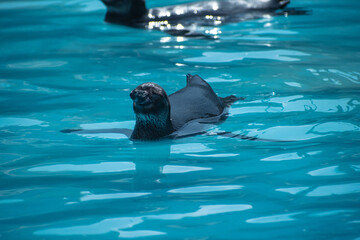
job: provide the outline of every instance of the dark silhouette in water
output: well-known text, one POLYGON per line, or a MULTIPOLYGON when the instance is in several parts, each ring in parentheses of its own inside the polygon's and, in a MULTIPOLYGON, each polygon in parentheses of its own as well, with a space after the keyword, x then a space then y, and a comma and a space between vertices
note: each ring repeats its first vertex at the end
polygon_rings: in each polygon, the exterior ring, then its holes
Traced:
POLYGON ((181 36, 207 38, 212 38, 196 31, 198 26, 215 26, 228 23, 244 21, 246 20, 260 18, 267 14, 273 15, 278 14, 276 10, 284 8, 291 0, 216 0, 200 1, 184 4, 147 9, 146 7, 145 0, 101 0, 107 6, 107 11, 105 19, 106 22, 125 25, 138 28, 155 29, 163 31, 175 36, 181 36))
MULTIPOLYGON (((173 139, 187 137, 200 134, 206 134, 208 129, 217 123, 224 121, 227 117, 227 110, 230 105, 236 101, 244 98, 239 98, 232 95, 224 98, 218 97, 209 84, 199 76, 187 74, 187 86, 168 96, 162 87, 154 83, 146 83, 142 84, 133 90, 130 95, 133 101, 133 108, 136 115, 136 123, 133 130, 123 128, 86 130, 78 129, 66 129, 61 132, 68 133, 76 132, 82 134, 122 133, 132 140, 157 140, 165 138, 173 139)), ((247 140, 275 142, 293 142, 287 141, 257 138, 229 132, 216 132, 208 135, 214 135, 247 140)))
POLYGON ((91 130, 71 129, 61 131, 67 133, 78 131, 83 134, 104 133, 121 133, 126 135, 132 140, 157 140, 163 138, 176 138, 199 134, 204 132, 209 125, 220 122, 226 119, 227 115, 227 108, 234 102, 242 98, 238 98, 232 95, 224 98, 218 97, 209 84, 199 76, 187 74, 187 85, 178 91, 168 96, 162 87, 152 82, 141 84, 130 93, 133 103, 133 108, 136 115, 136 123, 133 131, 129 129, 107 129, 91 130))
POLYGON ((218 97, 208 83, 197 75, 192 76, 188 73, 186 87, 168 96, 162 87, 154 83, 146 83, 142 84, 133 90, 130 95, 133 101, 133 106, 136 117, 136 124, 133 132, 131 136, 131 140, 156 140, 168 136, 180 129, 186 124, 192 121, 210 123, 215 123, 224 119, 225 115, 225 109, 239 99, 232 95, 224 98, 218 97))

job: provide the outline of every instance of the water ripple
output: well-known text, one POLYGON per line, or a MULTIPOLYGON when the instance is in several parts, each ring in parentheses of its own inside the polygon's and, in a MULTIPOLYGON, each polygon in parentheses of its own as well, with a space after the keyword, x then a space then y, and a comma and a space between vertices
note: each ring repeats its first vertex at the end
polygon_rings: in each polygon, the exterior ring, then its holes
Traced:
POLYGON ((347 72, 336 69, 320 69, 308 68, 307 70, 312 74, 317 77, 321 77, 324 82, 331 82, 335 84, 336 85, 342 85, 343 82, 339 80, 344 80, 352 82, 350 83, 360 84, 360 73, 356 71, 351 71, 347 72))
POLYGON ((150 230, 146 230, 128 231, 122 231, 121 230, 117 231, 119 234, 119 238, 131 238, 146 237, 153 236, 166 235, 166 233, 164 232, 150 230))
POLYGON ((22 62, 9 64, 7 65, 9 68, 16 69, 36 69, 53 68, 60 67, 67 64, 67 62, 65 61, 57 61, 51 60, 45 61, 38 61, 22 62))
POLYGON ((173 220, 177 220, 182 219, 188 217, 199 217, 225 213, 232 212, 242 211, 252 209, 252 206, 247 204, 241 204, 223 205, 217 204, 219 205, 201 205, 199 210, 198 210, 194 212, 179 214, 169 214, 151 215, 147 217, 150 219, 173 220))
POLYGON ((60 228, 52 228, 40 230, 34 232, 35 235, 57 235, 61 236, 78 235, 98 235, 107 233, 121 229, 125 229, 130 228, 138 224, 143 222, 142 217, 122 217, 120 218, 116 218, 106 219, 101 221, 97 223, 86 225, 68 227, 60 228))
POLYGON ((298 160, 303 158, 303 156, 299 156, 299 154, 295 152, 291 152, 293 153, 288 153, 276 155, 261 159, 260 161, 279 161, 294 160, 298 160))
POLYGON ((317 134, 313 133, 312 129, 317 125, 315 124, 313 125, 309 125, 287 126, 280 126, 272 127, 265 129, 261 130, 257 129, 244 129, 243 131, 248 133, 247 135, 249 136, 262 138, 267 139, 287 140, 296 141, 301 141, 313 139, 328 136, 325 134, 317 134))
POLYGON ((135 123, 135 121, 123 121, 121 122, 107 122, 93 123, 81 124, 80 127, 85 130, 104 129, 124 128, 128 128, 131 129, 134 127, 135 123))
POLYGON ((339 170, 339 166, 330 166, 332 167, 328 167, 315 170, 311 171, 308 172, 309 175, 314 176, 333 176, 344 175, 347 173, 342 172, 339 170))
POLYGON ((180 188, 167 191, 170 193, 198 193, 211 192, 220 191, 237 190, 243 188, 243 186, 239 185, 219 185, 215 186, 200 186, 192 187, 180 188))
POLYGON ((316 188, 312 191, 306 194, 306 196, 313 197, 320 197, 336 195, 341 195, 348 194, 359 193, 360 191, 360 183, 349 183, 349 184, 329 185, 325 186, 321 186, 316 188))
MULTIPOLYGON (((134 226, 142 223, 147 220, 180 220, 184 218, 191 217, 200 217, 212 215, 219 214, 242 211, 252 209, 252 206, 247 204, 230 204, 224 205, 218 204, 216 205, 201 205, 199 209, 194 212, 184 213, 166 214, 152 215, 148 215, 140 217, 129 217, 111 218, 103 220, 99 222, 87 225, 73 226, 69 227, 57 228, 51 228, 40 230, 34 232, 35 235, 57 235, 61 236, 78 235, 96 235, 105 234, 111 232, 119 232, 119 230, 132 228, 134 226)), ((139 230, 142 232, 148 230, 139 230)))
POLYGON ((355 110, 360 104, 360 102, 357 100, 349 98, 327 99, 301 99, 305 96, 297 95, 293 96, 281 97, 274 97, 266 101, 259 101, 261 100, 251 102, 250 104, 258 104, 254 106, 247 106, 239 108, 234 107, 229 109, 229 113, 232 115, 244 114, 257 113, 272 113, 281 112, 285 113, 292 112, 307 112, 309 111, 326 113, 349 112, 355 110), (274 103, 279 104, 274 106, 270 105, 262 106, 258 106, 259 103, 264 104, 264 102, 274 103))
POLYGON ((328 216, 336 215, 344 213, 352 213, 356 211, 354 210, 331 210, 329 211, 325 211, 317 213, 314 213, 309 216, 319 217, 328 216))
MULTIPOLYGON (((326 123, 317 124, 309 125, 285 126, 280 126, 272 127, 265 129, 243 129, 240 133, 246 132, 248 136, 257 137, 267 139, 288 140, 297 141, 304 140, 308 140, 333 135, 340 132, 358 132, 360 129, 359 127, 353 124, 344 122, 330 122, 326 123)), ((288 156, 288 157, 298 158, 296 155, 288 156)), ((263 161, 269 161, 269 159, 263 159, 263 161)))
POLYGON ((169 165, 165 165, 163 168, 162 173, 165 174, 169 174, 184 173, 197 171, 201 171, 212 170, 212 168, 202 167, 191 166, 187 166, 169 165))
POLYGON ((135 164, 131 162, 100 162, 102 163, 92 164, 58 164, 46 166, 45 166, 34 167, 27 170, 30 172, 67 172, 65 171, 82 172, 102 173, 121 172, 135 170, 135 164))
POLYGON ((205 155, 195 154, 186 154, 184 155, 194 157, 207 158, 216 158, 233 157, 237 156, 240 154, 230 153, 220 153, 218 154, 209 154, 205 155))
POLYGON ((171 153, 173 154, 177 154, 194 153, 199 153, 212 151, 215 150, 210 148, 204 144, 200 143, 187 143, 185 144, 175 144, 171 145, 171 153))
POLYGON ((132 198, 150 195, 151 193, 146 192, 142 193, 142 192, 137 193, 131 192, 133 193, 121 193, 103 194, 92 194, 91 192, 85 191, 87 192, 82 192, 83 196, 80 199, 81 202, 96 200, 102 200, 115 199, 132 198))
POLYGON ((24 202, 24 199, 2 199, 4 200, 0 200, 0 204, 10 204, 15 203, 24 202))
MULTIPOLYGON (((171 35, 160 31, 151 31, 104 23, 105 7, 100 0, 0 0, 1 21, 0 96, 0 239, 101 239, 122 238, 177 239, 302 239, 359 239, 360 155, 359 151, 360 129, 359 13, 360 1, 290 1, 288 16, 269 16, 259 19, 220 26, 191 29, 196 32, 222 35, 213 41, 171 35), (220 96, 246 96, 245 100, 234 103, 225 122, 215 126, 206 125, 211 134, 179 138, 193 131, 194 125, 182 130, 178 139, 146 142, 129 141, 122 133, 109 131, 120 128, 133 129, 135 124, 129 92, 142 82, 157 82, 170 94, 186 85, 185 73, 198 74, 208 81, 220 96), (215 135, 223 131, 236 132, 243 135, 278 140, 299 140, 295 142, 246 141, 215 135), (93 136, 84 133, 65 134, 59 131, 69 128, 82 128, 93 136), (314 11, 307 15, 291 15, 299 7, 314 11)), ((147 1, 148 7, 169 5, 170 0, 147 1)), ((171 4, 188 2, 196 0, 172 0, 171 4)))
POLYGON ((316 133, 322 134, 342 132, 358 132, 360 131, 360 127, 354 124, 346 122, 324 122, 326 123, 319 124, 314 127, 313 132, 316 133))
POLYGON ((1 118, 0 119, 0 127, 17 126, 21 127, 40 126, 45 127, 49 125, 46 122, 34 119, 24 118, 5 117, 1 118))
POLYGON ((310 54, 298 51, 292 50, 284 50, 280 49, 278 50, 260 51, 231 53, 227 52, 204 52, 202 57, 193 57, 184 59, 185 62, 190 62, 213 63, 224 63, 236 61, 240 61, 246 59, 265 59, 270 60, 290 62, 295 61, 299 61, 299 58, 289 57, 290 56, 309 56, 310 54))
POLYGON ((257 223, 255 224, 262 223, 269 223, 286 222, 292 221, 296 220, 293 217, 293 216, 298 215, 304 213, 302 212, 298 212, 294 213, 284 214, 268 216, 256 218, 254 218, 246 220, 247 223, 257 223))
POLYGON ((353 165, 351 166, 356 172, 360 172, 360 165, 353 165))
POLYGON ((119 133, 104 133, 88 134, 89 133, 85 134, 78 133, 78 135, 88 138, 93 138, 110 139, 116 140, 123 139, 128 139, 128 138, 125 134, 119 133))
POLYGON ((57 3, 60 1, 52 1, 46 0, 48 1, 39 1, 27 2, 23 1, 19 2, 9 2, 11 1, 0 3, 0 9, 3 10, 23 9, 35 8, 41 8, 46 7, 57 3))
POLYGON ((271 34, 288 35, 294 35, 298 34, 298 32, 290 30, 276 29, 265 29, 263 30, 253 31, 250 33, 255 34, 271 34))
POLYGON ((277 191, 289 193, 293 195, 295 195, 301 192, 305 191, 309 189, 309 187, 294 187, 290 188, 279 188, 275 190, 277 191))

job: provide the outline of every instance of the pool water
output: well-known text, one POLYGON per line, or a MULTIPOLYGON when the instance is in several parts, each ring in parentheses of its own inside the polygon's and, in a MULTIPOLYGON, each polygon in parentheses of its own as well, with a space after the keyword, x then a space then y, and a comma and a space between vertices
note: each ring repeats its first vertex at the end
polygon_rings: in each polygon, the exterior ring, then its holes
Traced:
MULTIPOLYGON (((131 28, 103 23, 105 8, 99 0, 28 0, 16 1, 5 0, 0 2, 0 115, 0 239, 278 239, 360 239, 360 30, 359 1, 349 0, 293 0, 289 7, 307 10, 307 15, 270 16, 248 21, 198 30, 220 36, 217 41, 174 37, 162 32, 131 28), (295 140, 291 142, 249 141, 218 136, 200 135, 182 139, 153 142, 133 142, 120 133, 86 134, 63 134, 60 130, 72 128, 97 129, 132 128, 135 122, 129 92, 143 82, 157 82, 170 94, 185 86, 185 73, 198 74, 211 84, 217 94, 223 97, 232 94, 247 98, 232 105, 226 122, 209 129, 210 133, 225 131, 267 139, 295 140)), ((165 6, 169 1, 148 1, 149 6, 165 6)))

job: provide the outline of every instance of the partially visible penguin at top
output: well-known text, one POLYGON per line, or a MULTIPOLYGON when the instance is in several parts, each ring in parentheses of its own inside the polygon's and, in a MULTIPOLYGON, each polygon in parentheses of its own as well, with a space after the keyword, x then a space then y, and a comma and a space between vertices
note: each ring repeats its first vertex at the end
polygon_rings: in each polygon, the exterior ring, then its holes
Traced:
POLYGON ((166 6, 147 9, 145 0, 101 0, 107 6, 107 11, 105 19, 106 22, 125 25, 138 28, 155 29, 163 31, 175 36, 195 37, 204 38, 212 38, 211 36, 205 35, 198 31, 197 27, 215 26, 232 22, 239 22, 251 19, 260 18, 267 14, 277 14, 276 10, 284 8, 291 0, 219 0, 199 1, 183 4, 166 6))

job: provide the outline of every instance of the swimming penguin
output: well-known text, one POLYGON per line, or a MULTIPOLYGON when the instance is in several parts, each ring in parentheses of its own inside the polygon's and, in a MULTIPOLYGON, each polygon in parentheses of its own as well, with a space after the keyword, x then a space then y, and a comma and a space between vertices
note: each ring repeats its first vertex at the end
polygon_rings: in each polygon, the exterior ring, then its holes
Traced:
POLYGON ((209 84, 199 76, 187 74, 187 82, 186 87, 168 96, 162 87, 152 82, 142 84, 133 90, 129 95, 133 101, 133 108, 136 115, 136 124, 134 130, 131 135, 131 140, 155 140, 166 137, 179 130, 188 123, 193 121, 207 123, 215 123, 223 120, 226 116, 226 108, 236 101, 240 99, 232 95, 224 98, 218 97, 209 84))
MULTIPOLYGON (((136 116, 136 122, 134 130, 122 128, 102 129, 65 129, 60 132, 67 133, 76 132, 80 134, 120 133, 125 135, 132 140, 158 140, 164 138, 176 139, 195 135, 205 133, 207 129, 227 118, 227 109, 234 102, 243 98, 232 95, 224 98, 218 97, 209 84, 198 75, 187 74, 186 83, 185 87, 168 96, 164 89, 156 83, 149 82, 140 85, 130 92, 130 96, 133 101, 133 109, 136 116)), ((214 134, 237 138, 252 140, 256 140, 256 138, 224 132, 214 134)))
POLYGON ((266 139, 248 136, 225 131, 208 133, 207 131, 216 124, 222 122, 227 118, 228 109, 234 102, 245 99, 231 95, 224 98, 218 96, 207 82, 197 75, 187 74, 186 83, 185 87, 168 96, 163 88, 157 84, 152 82, 144 83, 135 88, 129 95, 133 101, 133 109, 136 116, 136 122, 133 130, 125 128, 93 129, 70 129, 60 130, 64 133, 94 134, 115 133, 125 134, 130 139, 136 141, 144 141, 166 139, 174 139, 187 137, 201 134, 221 136, 231 138, 256 141, 271 142, 294 142, 291 140, 284 140, 266 139))
POLYGON ((216 0, 200 1, 177 5, 147 9, 146 7, 145 0, 101 0, 107 6, 107 11, 105 19, 106 22, 125 25, 138 28, 155 29, 163 31, 175 36, 200 37, 210 37, 196 31, 197 26, 215 26, 227 23, 244 21, 246 20, 260 18, 266 14, 275 14, 275 10, 284 8, 291 0, 216 0))

